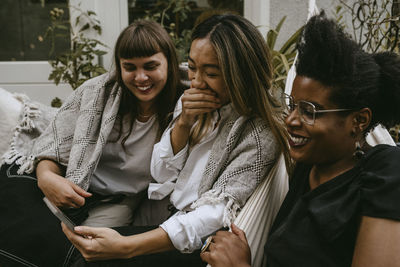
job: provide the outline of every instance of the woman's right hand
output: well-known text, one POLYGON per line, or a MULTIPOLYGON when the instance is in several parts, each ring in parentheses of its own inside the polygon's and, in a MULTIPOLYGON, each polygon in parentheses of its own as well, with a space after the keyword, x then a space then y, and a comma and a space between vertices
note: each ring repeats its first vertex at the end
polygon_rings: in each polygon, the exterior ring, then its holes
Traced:
POLYGON ((199 115, 211 112, 221 107, 220 101, 215 92, 208 89, 203 89, 192 88, 185 90, 184 94, 181 99, 182 103, 182 111, 180 116, 177 122, 182 126, 184 126, 190 129, 196 121, 196 120, 199 115))
POLYGON ((251 253, 250 249, 245 233, 235 225, 233 223, 231 226, 232 232, 224 231, 218 231, 215 236, 212 237, 212 240, 206 251, 202 252, 200 255, 202 260, 214 267, 251 267, 251 253))
POLYGON ((86 197, 90 197, 92 194, 84 190, 77 185, 66 179, 60 175, 61 173, 60 169, 57 164, 51 161, 45 160, 39 163, 37 167, 37 171, 38 185, 39 187, 47 198, 58 207, 67 208, 71 207, 78 208, 84 205, 86 197))
POLYGON ((182 110, 180 115, 172 131, 171 139, 171 143, 174 154, 176 154, 184 148, 187 143, 190 133, 192 127, 196 121, 198 116, 215 110, 221 107, 220 101, 215 92, 208 89, 203 89, 192 88, 185 90, 184 94, 181 99, 182 103, 182 110))

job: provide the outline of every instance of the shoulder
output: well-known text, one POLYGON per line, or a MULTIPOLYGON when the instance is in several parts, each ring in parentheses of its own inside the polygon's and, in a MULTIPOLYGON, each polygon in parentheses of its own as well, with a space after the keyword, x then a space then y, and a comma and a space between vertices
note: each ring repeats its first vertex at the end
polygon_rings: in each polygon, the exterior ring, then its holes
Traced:
POLYGON ((99 89, 112 87, 116 84, 116 80, 115 73, 113 72, 108 72, 90 79, 84 82, 81 86, 76 89, 78 92, 81 91, 87 91, 99 89))
POLYGON ((363 203, 363 215, 400 220, 400 208, 398 204, 400 201, 400 148, 387 145, 378 145, 369 151, 361 165, 362 169, 361 178, 361 196, 363 203))
POLYGON ((228 141, 233 140, 232 136, 236 136, 237 141, 236 145, 237 149, 254 149, 258 151, 258 154, 266 160, 271 156, 274 160, 279 152, 279 147, 276 139, 269 126, 266 122, 259 118, 251 118, 243 116, 239 116, 234 123, 229 136, 228 141))
POLYGON ((243 137, 253 139, 254 141, 258 141, 262 144, 267 143, 276 143, 276 140, 274 135, 270 127, 267 122, 266 122, 260 118, 245 118, 243 124, 244 122, 243 133, 242 131, 243 137))
POLYGON ((399 170, 399 176, 400 174, 400 148, 395 146, 386 145, 382 145, 378 145, 374 147, 369 151, 367 153, 364 160, 360 163, 362 164, 364 170, 371 171, 375 169, 380 170, 384 169, 388 169, 399 170))

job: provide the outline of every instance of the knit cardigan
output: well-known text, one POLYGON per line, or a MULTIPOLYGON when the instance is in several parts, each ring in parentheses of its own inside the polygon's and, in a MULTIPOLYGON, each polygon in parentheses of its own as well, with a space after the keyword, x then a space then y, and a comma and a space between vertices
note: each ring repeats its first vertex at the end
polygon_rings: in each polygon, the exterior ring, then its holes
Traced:
MULTIPOLYGON (((270 128, 264 121, 259 118, 250 118, 245 116, 241 116, 233 110, 225 124, 221 127, 217 137, 212 147, 200 185, 198 195, 201 197, 191 205, 191 210, 205 204, 212 204, 219 203, 225 199, 229 201, 225 207, 223 222, 225 226, 229 226, 237 215, 237 211, 244 205, 259 183, 264 180, 278 158, 280 154, 280 150, 276 140, 270 128)), ((180 173, 177 179, 185 179, 184 173, 180 173)))
POLYGON ((55 113, 45 106, 32 103, 25 98, 23 111, 20 123, 17 127, 9 151, 3 155, 3 162, 10 164, 15 163, 20 165, 18 174, 33 172, 37 163, 42 159, 50 159, 66 167, 65 177, 87 191, 90 184, 90 179, 98 163, 104 147, 116 119, 121 98, 121 89, 116 82, 112 73, 107 73, 86 82, 74 91, 67 99, 60 109, 55 113))

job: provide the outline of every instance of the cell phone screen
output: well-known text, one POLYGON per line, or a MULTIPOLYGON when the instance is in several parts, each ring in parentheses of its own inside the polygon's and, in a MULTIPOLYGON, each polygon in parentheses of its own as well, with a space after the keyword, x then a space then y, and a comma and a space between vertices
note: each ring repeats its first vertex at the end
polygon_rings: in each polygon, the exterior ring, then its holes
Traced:
POLYGON ((45 197, 44 196, 43 200, 53 214, 65 224, 70 230, 74 231, 74 227, 76 226, 62 211, 49 200, 45 197))

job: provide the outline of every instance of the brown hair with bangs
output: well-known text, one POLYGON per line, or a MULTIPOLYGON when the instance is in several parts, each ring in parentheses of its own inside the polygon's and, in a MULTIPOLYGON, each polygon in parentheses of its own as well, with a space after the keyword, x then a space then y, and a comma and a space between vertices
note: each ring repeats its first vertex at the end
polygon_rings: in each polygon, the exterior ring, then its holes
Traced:
POLYGON ((116 79, 122 90, 121 102, 118 113, 119 117, 120 129, 117 140, 122 136, 122 126, 123 118, 128 116, 130 127, 128 134, 122 138, 122 146, 130 134, 132 130, 134 122, 138 114, 138 100, 130 90, 125 85, 122 79, 120 61, 121 58, 125 59, 136 58, 149 57, 157 53, 162 52, 166 58, 168 63, 168 75, 166 84, 164 88, 156 98, 155 105, 157 118, 159 125, 159 130, 158 139, 168 124, 176 102, 179 97, 183 92, 184 86, 180 81, 178 60, 174 44, 167 32, 157 23, 153 21, 143 20, 137 20, 124 29, 119 36, 115 45, 114 56, 116 71, 116 79))

